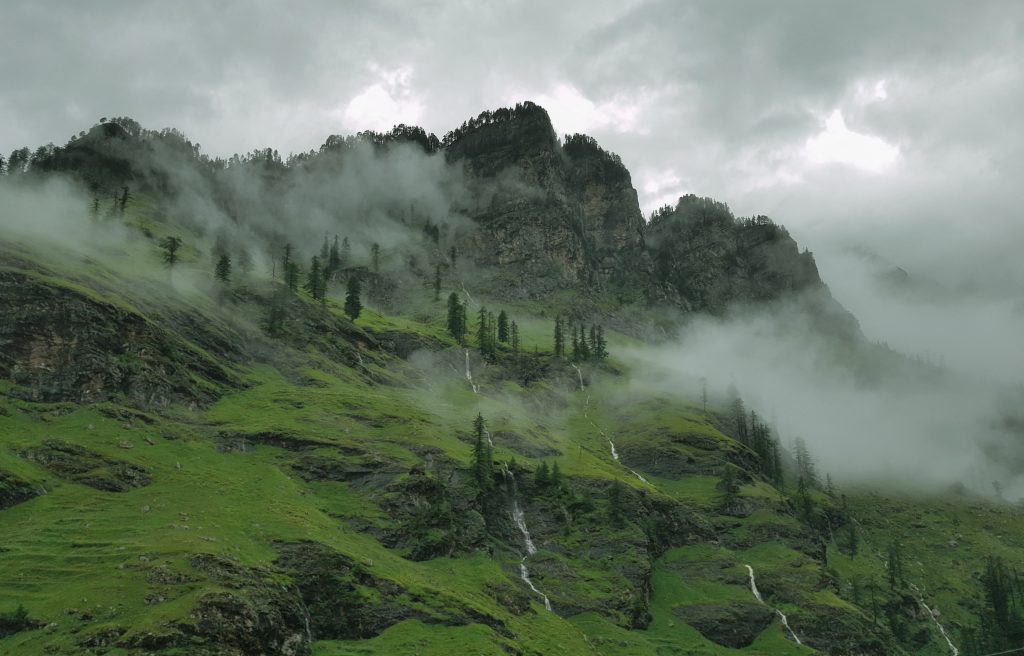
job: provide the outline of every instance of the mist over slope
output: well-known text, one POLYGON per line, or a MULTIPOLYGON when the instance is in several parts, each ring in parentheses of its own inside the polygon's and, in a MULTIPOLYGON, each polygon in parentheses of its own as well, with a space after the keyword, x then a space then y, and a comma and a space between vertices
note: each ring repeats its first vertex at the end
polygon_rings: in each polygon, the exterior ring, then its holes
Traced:
POLYGON ((22 152, 0 182, 0 548, 0 647, 15 653, 233 654, 286 656, 413 653, 562 654, 944 654, 946 627, 973 650, 991 621, 976 584, 1001 561, 1019 558, 1024 526, 1007 503, 1022 496, 1018 388, 885 347, 833 296, 827 271, 786 229, 766 216, 736 217, 724 203, 688 194, 644 221, 629 174, 617 157, 583 134, 557 138, 543 108, 526 103, 481 114, 440 139, 414 127, 328 139, 320 149, 283 158, 270 148, 226 160, 210 159, 176 130, 148 131, 127 118, 102 122, 63 145, 22 152))

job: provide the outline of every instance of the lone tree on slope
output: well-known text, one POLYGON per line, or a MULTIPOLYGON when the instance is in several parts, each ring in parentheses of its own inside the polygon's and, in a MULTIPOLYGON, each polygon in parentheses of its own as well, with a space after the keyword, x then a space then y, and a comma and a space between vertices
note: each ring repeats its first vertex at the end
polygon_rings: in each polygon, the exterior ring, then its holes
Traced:
POLYGON ((348 279, 346 296, 344 306, 344 312, 353 322, 359 317, 362 309, 362 304, 360 298, 361 292, 361 288, 358 276, 352 275, 348 279))

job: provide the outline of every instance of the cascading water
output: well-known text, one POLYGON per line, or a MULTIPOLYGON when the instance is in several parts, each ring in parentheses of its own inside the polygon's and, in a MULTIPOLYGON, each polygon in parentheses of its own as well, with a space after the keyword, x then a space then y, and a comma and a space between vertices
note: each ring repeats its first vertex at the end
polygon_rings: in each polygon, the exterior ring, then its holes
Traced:
POLYGON ((581 369, 575 364, 570 365, 575 369, 578 375, 580 388, 581 391, 585 391, 584 381, 581 369))
POLYGON ((479 393, 478 386, 474 383, 470 367, 470 354, 468 349, 465 349, 465 377, 469 383, 475 395, 479 393))
POLYGON ((553 613, 553 610, 549 599, 545 594, 538 590, 530 579, 528 570, 525 564, 521 561, 520 566, 520 575, 522 580, 527 584, 530 589, 541 597, 543 601, 545 609, 553 613))
POLYGON ((537 550, 525 522, 525 516, 518 504, 517 500, 513 497, 512 504, 512 508, 511 512, 513 520, 522 535, 527 556, 533 555, 537 550))
POLYGON ((534 593, 541 597, 546 610, 553 612, 549 598, 535 586, 529 575, 529 571, 525 563, 526 559, 537 551, 525 521, 525 516, 517 501, 517 489, 513 473, 508 469, 507 465, 502 463, 502 472, 508 484, 512 502, 511 514, 513 521, 522 535, 526 554, 522 557, 519 565, 520 571, 520 577, 534 593))
POLYGON ((926 611, 933 622, 939 630, 940 633, 950 649, 952 656, 959 656, 959 651, 948 635, 944 627, 939 621, 936 612, 931 609, 923 600, 923 596, 919 588, 915 585, 911 583, 910 587, 917 595, 917 601, 926 611))
MULTIPOLYGON (((766 604, 765 603, 757 587, 753 568, 749 564, 745 565, 748 571, 751 591, 757 601, 762 604, 766 604)), ((786 615, 780 610, 776 608, 774 610, 779 617, 782 624, 788 633, 791 639, 799 645, 802 645, 802 643, 789 624, 786 615)))
POLYGON ((484 429, 484 433, 488 443, 490 447, 494 448, 494 444, 491 433, 485 427, 484 429))

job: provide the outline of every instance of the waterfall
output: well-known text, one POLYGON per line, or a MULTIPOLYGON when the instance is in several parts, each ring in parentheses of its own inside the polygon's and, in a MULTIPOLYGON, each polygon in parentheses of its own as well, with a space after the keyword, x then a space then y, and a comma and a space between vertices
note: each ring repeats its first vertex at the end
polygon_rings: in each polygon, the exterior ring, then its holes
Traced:
MULTIPOLYGON (((575 364, 570 364, 576 371, 578 375, 580 388, 581 391, 585 391, 584 381, 583 379, 582 372, 579 367, 575 364)), ((589 398, 588 401, 589 404, 589 398)))
MULTIPOLYGON (((613 441, 605 436, 608 442, 610 447, 611 454, 614 460, 621 463, 620 459, 613 441)), ((634 470, 627 467, 628 471, 634 475, 637 479, 646 484, 651 484, 643 476, 634 470)), ((603 431, 600 432, 604 435, 603 431)))
POLYGON ((943 638, 947 644, 953 656, 959 656, 959 650, 951 640, 942 624, 938 620, 937 614, 924 601, 920 590, 916 585, 912 584, 910 586, 917 595, 917 601, 926 611, 933 622, 939 630, 943 638))
POLYGON ((542 598, 546 610, 553 612, 553 610, 549 599, 545 594, 538 590, 530 579, 528 570, 526 566, 523 562, 520 562, 520 577, 530 588, 534 592, 542 598))
MULTIPOLYGON (((774 611, 778 615, 783 626, 788 633, 791 639, 799 645, 802 645, 802 643, 789 624, 786 615, 780 610, 776 608, 774 611)), ((751 591, 757 601, 762 604, 765 604, 762 596, 757 587, 753 568, 748 564, 745 566, 748 571, 751 591)))
POLYGON ((532 555, 537 551, 525 522, 524 514, 518 504, 517 500, 513 497, 511 514, 514 522, 521 533, 522 534, 527 556, 532 555))
POLYGON ((517 501, 517 489, 514 476, 505 463, 502 463, 502 473, 508 483, 512 500, 511 517, 522 535, 526 553, 521 559, 519 565, 520 577, 532 591, 542 598, 546 610, 553 612, 549 598, 535 586, 530 577, 528 569, 525 563, 526 559, 538 551, 532 539, 525 521, 525 516, 517 501))
POLYGON ((474 394, 478 394, 479 390, 478 386, 474 383, 470 367, 470 354, 468 349, 465 349, 465 376, 471 387, 474 394))
POLYGON ((484 430, 485 436, 490 447, 494 448, 494 444, 491 433, 485 427, 484 430))

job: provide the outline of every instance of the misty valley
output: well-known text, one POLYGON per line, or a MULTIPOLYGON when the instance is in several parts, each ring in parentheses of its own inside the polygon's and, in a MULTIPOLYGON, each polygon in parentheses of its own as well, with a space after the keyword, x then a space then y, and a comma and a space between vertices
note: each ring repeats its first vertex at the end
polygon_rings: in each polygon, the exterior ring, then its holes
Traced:
POLYGON ((328 137, 318 148, 285 156, 269 147, 225 158, 210 155, 176 128, 153 130, 128 117, 103 118, 63 144, 16 149, 0 164, 0 654, 367 656, 376 654, 985 656, 1024 646, 1024 389, 1011 344, 1024 313, 994 296, 952 290, 863 248, 811 253, 782 215, 736 216, 724 200, 688 194, 645 215, 623 160, 583 133, 558 136, 544 107, 525 102, 479 114, 440 137, 412 125, 328 137), (923 333, 896 319, 913 312, 962 335, 974 322, 993 326, 991 361, 945 349, 949 333, 923 333))

